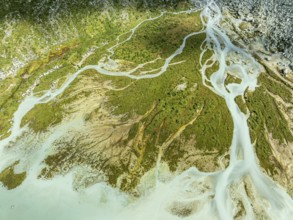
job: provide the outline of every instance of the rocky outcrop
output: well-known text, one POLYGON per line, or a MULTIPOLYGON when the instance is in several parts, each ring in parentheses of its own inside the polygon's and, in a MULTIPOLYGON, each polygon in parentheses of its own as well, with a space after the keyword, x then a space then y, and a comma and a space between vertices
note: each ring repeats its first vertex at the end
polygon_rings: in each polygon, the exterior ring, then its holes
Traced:
POLYGON ((262 40, 267 50, 274 53, 279 53, 289 59, 291 64, 291 69, 293 69, 292 62, 293 64, 293 4, 292 0, 247 0, 243 1, 235 0, 218 0, 219 3, 223 9, 226 8, 237 17, 242 19, 252 24, 252 27, 254 35, 262 40))

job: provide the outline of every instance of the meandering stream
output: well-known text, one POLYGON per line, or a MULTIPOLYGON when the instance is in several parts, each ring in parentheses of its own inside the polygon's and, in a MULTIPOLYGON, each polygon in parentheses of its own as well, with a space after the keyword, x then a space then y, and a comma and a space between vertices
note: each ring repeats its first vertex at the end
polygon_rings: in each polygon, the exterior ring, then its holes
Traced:
MULTIPOLYGON (((240 210, 245 219, 262 219, 268 217, 272 219, 292 219, 293 213, 293 201, 289 195, 262 172, 257 162, 253 144, 251 140, 247 120, 250 113, 243 113, 235 101, 235 97, 242 96, 248 90, 253 91, 257 86, 257 79, 261 70, 260 66, 250 54, 234 45, 226 34, 220 29, 221 11, 214 1, 210 1, 201 12, 201 17, 204 24, 204 29, 190 34, 185 37, 181 45, 172 55, 168 57, 158 71, 150 74, 138 75, 133 74, 154 60, 140 65, 129 71, 113 71, 105 67, 118 65, 110 58, 115 52, 115 48, 131 39, 137 28, 145 22, 150 22, 157 19, 163 15, 143 21, 130 31, 130 35, 124 42, 119 42, 108 50, 111 55, 108 58, 107 62, 101 62, 97 65, 85 66, 69 77, 63 85, 54 91, 50 90, 41 96, 37 96, 33 93, 25 97, 14 114, 11 129, 11 135, 0 142, 0 169, 2 170, 14 161, 21 159, 24 155, 9 151, 5 147, 19 143, 19 138, 27 129, 26 127, 20 128, 22 118, 36 105, 49 102, 64 92, 80 73, 90 69, 96 70, 101 74, 118 77, 127 77, 137 80, 157 77, 165 73, 174 58, 183 52, 187 40, 193 36, 204 33, 206 34, 206 40, 202 46, 201 63, 202 83, 224 99, 234 122, 233 137, 230 150, 230 161, 227 168, 218 172, 208 173, 200 172, 194 167, 187 170, 167 182, 157 181, 157 185, 153 191, 134 201, 126 194, 101 183, 79 192, 74 191, 70 186, 73 180, 72 175, 58 176, 48 181, 37 178, 40 170, 39 166, 53 142, 75 127, 82 128, 83 124, 82 120, 76 120, 59 128, 48 136, 40 137, 44 141, 41 147, 37 148, 31 163, 25 169, 29 172, 26 180, 16 189, 9 191, 0 186, 0 219, 22 220, 27 219, 96 219, 111 220, 148 219, 159 220, 186 219, 221 219, 226 220, 233 219, 240 210), (210 61, 219 64, 219 69, 209 77, 205 74, 210 65, 210 61), (208 49, 212 49, 214 54, 208 61, 203 62, 202 58, 208 49), (239 79, 241 83, 227 83, 226 79, 229 74, 239 79), (56 206, 57 200, 60 206, 56 206)), ((159 162, 157 166, 158 175, 160 175, 161 166, 159 162)))

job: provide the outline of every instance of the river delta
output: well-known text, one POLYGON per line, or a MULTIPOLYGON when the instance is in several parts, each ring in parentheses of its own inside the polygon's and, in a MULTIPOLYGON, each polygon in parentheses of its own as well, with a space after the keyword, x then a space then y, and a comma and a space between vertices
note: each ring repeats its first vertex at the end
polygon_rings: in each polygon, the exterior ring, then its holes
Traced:
POLYGON ((213 0, 201 4, 183 3, 174 7, 152 10, 127 7, 88 9, 81 10, 75 13, 54 14, 40 20, 13 18, 7 16, 1 20, 2 54, 0 61, 0 183, 0 219, 6 220, 45 219, 101 219, 105 220, 142 219, 158 219, 162 220, 185 219, 227 219, 288 219, 293 216, 292 185, 293 132, 292 117, 292 79, 277 74, 262 55, 241 46, 225 28, 230 21, 213 0))

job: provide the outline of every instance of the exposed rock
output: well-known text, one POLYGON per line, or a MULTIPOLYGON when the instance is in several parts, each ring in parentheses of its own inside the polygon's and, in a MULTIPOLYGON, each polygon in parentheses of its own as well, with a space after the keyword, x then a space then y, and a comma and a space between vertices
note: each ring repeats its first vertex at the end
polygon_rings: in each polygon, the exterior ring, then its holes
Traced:
POLYGON ((250 23, 253 27, 252 31, 255 37, 261 38, 267 50, 276 53, 280 53, 284 56, 289 59, 291 64, 293 61, 293 25, 292 27, 293 19, 293 2, 290 0, 247 0, 243 1, 233 0, 219 0, 219 4, 221 5, 223 9, 226 8, 231 12, 238 18, 250 23))

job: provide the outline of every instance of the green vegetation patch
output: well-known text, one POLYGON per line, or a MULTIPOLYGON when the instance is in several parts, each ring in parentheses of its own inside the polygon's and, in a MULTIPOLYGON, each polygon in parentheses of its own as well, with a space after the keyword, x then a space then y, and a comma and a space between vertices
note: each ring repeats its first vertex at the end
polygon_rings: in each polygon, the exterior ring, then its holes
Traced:
POLYGON ((139 27, 131 40, 120 46, 115 50, 115 54, 113 58, 121 59, 126 60, 133 62, 137 64, 144 63, 155 59, 159 57, 163 58, 163 59, 171 55, 181 44, 183 39, 187 34, 200 30, 201 26, 200 20, 199 13, 194 13, 190 14, 182 14, 178 15, 166 14, 160 18, 154 21, 146 22, 139 27))
MULTIPOLYGON (((200 46, 205 39, 205 34, 200 34, 190 38, 186 43, 186 47, 181 55, 175 58, 166 72, 159 77, 151 79, 134 80, 124 77, 104 76, 93 70, 88 70, 75 80, 59 99, 58 103, 45 105, 37 107, 26 116, 23 124, 30 122, 32 127, 36 126, 36 131, 58 122, 59 116, 54 114, 62 111, 57 108, 79 98, 79 96, 69 96, 75 89, 80 88, 79 77, 93 77, 100 81, 111 80, 116 88, 128 87, 120 91, 111 90, 107 92, 108 101, 107 105, 114 115, 124 115, 123 121, 126 121, 136 115, 146 115, 141 121, 133 125, 130 131, 128 139, 118 145, 132 149, 127 156, 136 158, 135 166, 130 168, 128 163, 123 161, 111 163, 109 159, 102 161, 96 161, 95 155, 87 156, 86 162, 93 160, 93 164, 106 173, 110 184, 116 185, 118 177, 127 173, 127 178, 123 180, 121 188, 125 190, 133 189, 143 174, 155 166, 159 152, 159 147, 164 144, 181 128, 188 124, 164 151, 163 160, 168 163, 172 171, 176 171, 178 163, 185 155, 197 151, 216 152, 220 155, 228 151, 232 138, 233 124, 224 100, 202 85, 199 61, 201 51, 200 46), (195 145, 186 153, 181 140, 188 140, 195 137, 195 145), (37 118, 42 117, 42 109, 49 109, 50 113, 44 121, 38 125, 37 118), (193 124, 189 122, 197 116, 197 111, 203 109, 193 124), (138 144, 129 145, 132 140, 137 140, 138 144)), ((120 60, 126 66, 122 68, 130 68, 142 62, 146 62, 161 56, 162 60, 157 63, 147 66, 145 70, 160 67, 163 59, 171 55, 182 43, 184 37, 188 34, 201 29, 198 12, 187 15, 166 15, 154 22, 147 22, 140 27, 132 40, 116 48, 114 58, 120 60)), ((45 161, 49 166, 42 175, 50 177, 52 172, 58 172, 53 167, 62 167, 63 160, 78 161, 78 165, 85 162, 80 152, 73 157, 66 157, 55 155, 45 161)), ((99 59, 107 53, 106 48, 112 46, 114 41, 88 58, 85 64, 96 64, 99 59)), ((218 67, 214 65, 208 72, 216 71, 218 67)), ((192 160, 187 166, 192 166, 196 163, 192 160)), ((208 52, 205 58, 206 60, 212 53, 208 52)), ((77 60, 73 57, 73 64, 77 60)))
MULTIPOLYGON (((261 86, 256 89, 252 94, 246 94, 245 99, 250 112, 249 124, 252 141, 256 141, 256 146, 255 146, 257 155, 260 161, 261 166, 273 173, 275 165, 272 155, 271 147, 266 139, 265 128, 267 128, 268 132, 272 133, 272 137, 277 140, 280 142, 278 143, 293 142, 293 137, 289 129, 288 124, 284 117, 280 111, 276 103, 274 98, 269 95, 267 91, 273 89, 272 85, 276 86, 278 85, 269 78, 264 74, 262 74, 259 79, 261 86)), ((282 96, 283 93, 288 95, 288 91, 283 86, 279 85, 279 89, 275 90, 276 94, 282 96)))
POLYGON ((36 105, 31 111, 26 114, 22 121, 21 126, 25 125, 25 124, 29 123, 29 127, 33 129, 36 132, 42 132, 47 130, 49 126, 51 126, 60 122, 61 122, 62 118, 62 110, 58 104, 57 102, 51 102, 49 103, 36 105))
POLYGON ((268 75, 264 74, 261 74, 259 78, 259 82, 260 81, 262 86, 263 86, 270 92, 281 97, 285 102, 291 103, 293 98, 292 92, 290 90, 286 85, 284 85, 282 81, 273 78, 268 75))
POLYGON ((0 174, 0 181, 8 190, 14 189, 20 185, 25 180, 26 176, 26 172, 24 172, 17 174, 14 173, 14 167, 19 163, 17 162, 3 170, 0 174))
POLYGON ((245 98, 244 101, 242 96, 239 96, 235 98, 235 101, 242 113, 243 112, 245 114, 249 113, 248 112, 247 105, 246 107, 245 98))
MULTIPOLYGON (((130 8, 124 11, 129 17, 129 23, 120 19, 122 11, 106 12, 105 10, 102 14, 100 10, 90 10, 86 12, 82 10, 70 15, 66 13, 60 15, 56 21, 54 17, 46 18, 44 17, 36 22, 30 22, 26 19, 20 20, 14 18, 15 13, 0 21, 0 35, 4 37, 5 34, 4 30, 9 31, 11 27, 11 35, 6 37, 4 43, 0 45, 0 52, 4 55, 0 58, 1 70, 8 71, 14 58, 21 60, 25 57, 29 57, 33 54, 35 58, 30 61, 26 61, 26 65, 18 71, 16 76, 11 75, 4 80, 0 80, 0 140, 10 135, 8 131, 11 125, 11 120, 14 113, 23 99, 23 95, 37 80, 41 75, 59 66, 55 71, 41 78, 34 90, 35 94, 50 89, 54 81, 59 88, 68 75, 72 74, 79 68, 78 63, 82 60, 82 56, 88 52, 93 47, 97 48, 95 52, 81 65, 92 64, 97 64, 98 60, 105 54, 105 48, 116 43, 115 39, 118 35, 123 33, 143 19, 156 13, 145 11, 141 13, 130 8), (91 29, 96 28, 88 33, 87 29, 91 29), (11 22, 11 26, 7 25, 11 22)), ((7 2, 9 8, 18 11, 17 7, 7 2)), ((39 126, 41 130, 45 130, 45 126, 39 126)), ((73 9, 69 7, 65 11, 73 9)), ((52 123, 46 123, 42 122, 43 125, 52 123)), ((31 116, 27 118, 34 118, 31 116)), ((30 123, 35 124, 36 122, 30 123)))
MULTIPOLYGON (((171 65, 165 73, 158 77, 150 79, 145 79, 134 81, 129 79, 113 78, 112 81, 120 86, 125 86, 133 82, 129 87, 122 91, 108 91, 109 100, 108 105, 116 107, 113 113, 118 115, 123 114, 126 118, 130 118, 135 115, 144 115, 152 106, 155 102, 156 106, 153 114, 149 118, 148 126, 146 127, 144 136, 148 138, 140 168, 147 171, 155 165, 158 155, 158 146, 162 145, 170 136, 177 132, 179 128, 192 120, 195 116, 197 111, 203 107, 202 112, 195 122, 184 130, 181 137, 185 140, 196 136, 196 143, 192 150, 201 150, 205 151, 216 150, 219 155, 229 150, 232 138, 233 124, 224 100, 202 85, 200 72, 199 57, 201 52, 200 46, 205 39, 205 34, 201 34, 190 38, 187 42, 186 47, 183 53, 174 59, 173 63, 183 61, 182 63, 175 65, 171 65)), ((183 37, 195 30, 188 27, 185 31, 179 30, 177 43, 171 38, 165 41, 152 41, 154 35, 157 39, 164 38, 166 32, 172 32, 177 33, 171 28, 177 26, 168 26, 168 22, 173 23, 163 18, 164 22, 158 21, 157 27, 153 29, 147 26, 142 26, 138 33, 143 33, 150 30, 150 40, 147 34, 143 34, 143 40, 138 39, 131 42, 131 46, 124 45, 121 53, 124 59, 129 59, 127 50, 132 51, 136 56, 136 62, 146 62, 144 54, 139 52, 143 48, 154 48, 154 55, 159 53, 155 51, 160 51, 160 55, 166 57, 175 51, 182 42, 183 37), (166 22, 168 28, 164 29, 166 22), (184 31, 184 36, 180 34, 184 31)), ((185 152, 180 148, 180 142, 177 138, 169 147, 164 154, 163 160, 167 161, 171 169, 175 171, 178 161, 183 158, 185 152)), ((139 131, 139 126, 136 125, 131 129, 129 139, 133 138, 139 131)), ((214 65, 209 71, 217 71, 217 65, 214 65)), ((117 60, 122 58, 116 54, 117 60)), ((190 24, 194 25, 196 22, 190 24)))

